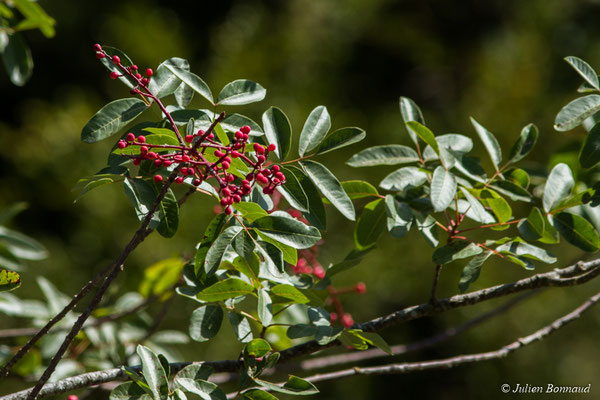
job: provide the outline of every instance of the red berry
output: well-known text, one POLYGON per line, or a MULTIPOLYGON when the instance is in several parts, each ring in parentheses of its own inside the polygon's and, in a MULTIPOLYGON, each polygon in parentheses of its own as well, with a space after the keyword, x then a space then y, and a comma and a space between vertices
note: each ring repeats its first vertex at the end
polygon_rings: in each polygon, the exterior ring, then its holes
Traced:
POLYGON ((280 172, 276 172, 275 175, 276 178, 280 181, 285 181, 285 176, 284 174, 280 172))
POLYGON ((181 169, 180 171, 182 175, 187 175, 187 168, 183 167, 185 168, 181 168, 181 169))
POLYGON ((134 64, 133 66, 132 64, 131 68, 130 66, 131 70, 135 71, 138 70, 138 66, 134 64))
POLYGON ((135 76, 137 79, 142 79, 142 75, 138 73, 136 73, 135 76))
POLYGON ((276 150, 276 145, 274 144, 269 144, 267 148, 268 151, 272 151, 276 150))
POLYGON ((221 197, 220 204, 223 206, 227 206, 228 204, 228 197, 223 197, 222 199, 221 197))
POLYGON ((190 157, 187 155, 183 155, 181 159, 182 159, 182 161, 187 163, 188 162, 190 161, 190 157))
POLYGON ((361 282, 360 282, 356 284, 355 291, 359 294, 364 294, 366 291, 366 287, 365 283, 361 282))
POLYGON ((158 158, 158 154, 154 152, 149 152, 148 154, 148 158, 150 159, 154 159, 154 160, 158 158))
POLYGON ((248 125, 246 125, 242 127, 241 126, 240 131, 245 134, 250 134, 248 133, 252 130, 251 129, 248 125))
POLYGON ((204 135, 205 131, 201 129, 199 131, 198 129, 197 136, 201 136, 204 135))
POLYGON ((116 79, 120 76, 116 71, 115 73, 114 71, 110 73, 110 78, 112 79, 116 79))
POLYGON ((320 266, 316 266, 313 271, 313 273, 317 278, 322 279, 325 277, 325 270, 320 266))
POLYGON ((226 153, 224 153, 219 150, 215 150, 214 154, 215 156, 220 158, 221 157, 225 154, 226 153))
POLYGON ((149 82, 149 81, 147 78, 143 78, 141 81, 141 83, 143 86, 147 86, 149 82))
POLYGON ((256 180, 259 182, 263 183, 267 183, 268 181, 268 180, 263 174, 259 172, 260 173, 256 174, 256 180))
POLYGON ((201 180, 197 178, 198 179, 194 179, 193 184, 194 186, 198 186, 200 185, 202 181, 201 180))
POLYGON ((186 135, 185 138, 185 140, 187 143, 191 143, 193 140, 194 136, 192 135, 186 135))
POLYGON ((222 193, 224 197, 227 197, 231 195, 231 191, 227 188, 223 188, 225 189, 222 189, 222 193))
POLYGON ((169 160, 165 160, 164 162, 163 160, 163 164, 165 167, 169 167, 172 163, 173 162, 169 160))
POLYGON ((253 146, 254 151, 258 154, 264 154, 265 150, 263 146, 257 143, 256 142, 253 146))
POLYGON ((265 357, 256 357, 255 360, 257 362, 262 362, 264 358, 265 357))
POLYGON ((354 321, 351 315, 352 314, 346 313, 342 316, 342 325, 346 328, 347 328, 351 327, 354 323, 354 321))
POLYGON ((94 43, 94 49, 97 51, 102 51, 102 48, 100 44, 96 43, 95 45, 94 43))
POLYGON ((274 185, 278 185, 280 182, 280 180, 276 178, 275 177, 272 181, 272 182, 274 185))
POLYGON ((154 177, 154 181, 158 183, 162 182, 163 178, 161 175, 155 175, 154 177))
POLYGON ((117 146, 119 149, 123 149, 127 146, 127 142, 123 140, 120 140, 117 145, 117 146))
POLYGON ((269 176, 271 175, 271 171, 267 169, 266 168, 263 172, 264 175, 269 176))
POLYGON ((222 164, 223 169, 227 170, 228 168, 229 170, 230 164, 230 163, 225 161, 223 161, 222 164))
POLYGON ((273 165, 271 168, 274 173, 275 171, 275 173, 280 171, 280 167, 277 165, 273 165))
POLYGON ((136 158, 133 160, 133 164, 137 166, 140 165, 141 161, 141 159, 140 158, 136 158))
POLYGON ((250 181, 254 180, 255 176, 253 173, 250 173, 246 175, 246 180, 250 181))
POLYGON ((162 165, 162 160, 158 159, 157 158, 154 162, 154 165, 157 167, 161 167, 162 165))
POLYGON ((224 211, 224 212, 226 215, 230 215, 232 214, 232 210, 231 207, 227 206, 224 211))
POLYGON ((244 134, 244 136, 243 140, 246 141, 248 140, 249 136, 248 134, 244 134))
POLYGON ((264 163, 265 159, 266 160, 265 156, 261 155, 257 157, 257 162, 260 164, 264 163))
POLYGON ((229 174, 226 179, 227 181, 231 183, 232 182, 235 180, 235 176, 233 174, 229 174))
POLYGON ((214 138, 214 134, 212 133, 209 134, 205 137, 208 139, 212 139, 214 138))
POLYGON ((78 400, 78 397, 75 395, 69 395, 67 399, 68 400, 78 400))
POLYGON ((175 183, 179 184, 183 183, 184 179, 183 177, 178 177, 175 179, 175 183))
POLYGON ((231 152, 231 156, 234 158, 238 158, 240 155, 240 153, 238 151, 234 150, 231 152))
POLYGON ((104 58, 106 56, 102 53, 98 52, 97 51, 96 56, 99 60, 100 59, 104 58))
POLYGON ((146 71, 146 76, 151 77, 153 74, 153 70, 150 68, 149 67, 146 71))
POLYGON ((140 149, 141 154, 147 154, 148 152, 148 147, 146 146, 141 146, 140 149))
POLYGON ((241 183, 242 185, 243 186, 250 186, 250 182, 248 180, 244 179, 244 181, 243 179, 241 183))
POLYGON ((239 203, 241 201, 241 197, 240 196, 236 194, 237 195, 232 196, 232 198, 234 202, 235 203, 239 203))
POLYGON ((337 321, 338 317, 337 313, 333 312, 331 312, 330 315, 330 320, 333 324, 333 322, 337 321))
POLYGON ((145 143, 146 140, 145 136, 141 135, 137 137, 137 142, 141 143, 145 143))
POLYGON ((130 142, 133 142, 135 139, 135 135, 131 132, 126 135, 126 140, 130 142))
POLYGON ((112 57, 112 61, 116 64, 120 64, 120 57, 116 55, 115 55, 112 57))
POLYGON ((235 138, 239 140, 242 139, 243 139, 244 134, 240 131, 236 131, 235 134, 235 138))

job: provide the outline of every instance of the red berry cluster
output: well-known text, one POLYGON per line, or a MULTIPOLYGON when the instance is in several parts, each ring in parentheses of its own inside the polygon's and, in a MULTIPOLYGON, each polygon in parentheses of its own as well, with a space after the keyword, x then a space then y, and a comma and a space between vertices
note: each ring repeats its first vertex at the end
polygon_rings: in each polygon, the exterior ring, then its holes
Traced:
MULTIPOLYGON (((181 185, 188 176, 195 187, 210 178, 217 180, 221 206, 225 207, 224 211, 227 215, 232 213, 231 205, 240 202, 243 196, 249 195, 256 181, 263 185, 263 193, 272 194, 277 186, 285 183, 285 176, 278 165, 264 166, 269 153, 276 150, 276 144, 270 144, 266 147, 257 143, 251 144, 255 154, 252 159, 246 155, 246 147, 250 145, 248 141, 251 128, 247 125, 239 128, 229 146, 216 141, 211 129, 207 131, 199 130, 195 135, 188 135, 182 138, 172 118, 160 101, 148 87, 153 70, 149 68, 145 71, 146 78, 139 74, 137 65, 123 66, 119 57, 115 55, 111 56, 102 49, 101 45, 97 44, 93 46, 99 59, 110 57, 111 61, 123 74, 113 71, 109 75, 113 80, 125 75, 137 85, 131 92, 156 102, 170 122, 180 143, 179 145, 154 144, 147 143, 146 137, 142 135, 136 137, 133 133, 129 133, 117 143, 117 147, 122 150, 129 147, 138 147, 139 151, 121 154, 132 159, 135 166, 148 159, 158 168, 167 168, 174 164, 179 170, 174 182, 181 185), (230 170, 233 160, 238 158, 253 169, 242 179, 237 178, 230 170), (209 161, 210 155, 215 157, 216 161, 209 161)), ((154 181, 160 183, 165 178, 160 174, 155 174, 154 181)))
MULTIPOLYGON (((340 319, 340 323, 346 328, 351 327, 354 323, 352 315, 344 311, 339 295, 350 293, 355 293, 361 295, 366 292, 366 286, 364 282, 359 282, 350 288, 337 289, 330 285, 328 288, 329 292, 329 296, 326 300, 326 304, 333 305, 335 311, 330 313, 330 320, 333 324, 340 319)), ((319 248, 323 243, 322 239, 314 246, 309 249, 298 250, 299 256, 296 265, 292 266, 292 272, 295 274, 305 274, 312 275, 319 279, 325 278, 326 273, 324 269, 317 259, 319 248)), ((301 213, 296 210, 289 210, 288 213, 292 216, 305 222, 307 221, 301 217, 301 213)))
MULTIPOLYGON (((278 165, 265 166, 266 156, 277 148, 272 144, 266 147, 256 143, 253 146, 256 162, 249 158, 245 153, 251 128, 247 124, 234 133, 235 139, 228 145, 224 145, 214 140, 214 134, 200 130, 194 135, 189 135, 184 138, 188 145, 166 145, 148 144, 144 136, 135 137, 134 133, 129 133, 116 144, 119 149, 135 146, 139 147, 139 154, 122 154, 132 159, 134 164, 138 165, 144 160, 151 160, 157 168, 170 166, 174 164, 182 165, 174 183, 183 183, 185 178, 192 177, 191 183, 195 186, 212 177, 218 182, 218 191, 220 195, 220 203, 224 208, 225 214, 231 214, 231 205, 240 202, 243 196, 249 195, 254 184, 258 182, 264 185, 263 193, 270 194, 280 185, 285 182, 285 176, 278 165), (230 172, 232 160, 238 158, 251 167, 252 171, 246 175, 244 179, 240 179, 230 172), (206 157, 211 153, 217 160, 211 163, 206 157)), ((163 182, 163 176, 158 174, 153 177, 156 182, 163 182)))

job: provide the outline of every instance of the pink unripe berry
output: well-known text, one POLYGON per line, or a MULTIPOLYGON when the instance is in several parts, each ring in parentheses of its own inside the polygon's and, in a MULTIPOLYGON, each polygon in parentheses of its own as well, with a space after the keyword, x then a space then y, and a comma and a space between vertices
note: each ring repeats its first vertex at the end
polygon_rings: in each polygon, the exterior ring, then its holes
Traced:
POLYGON ((194 136, 192 135, 186 135, 185 138, 185 140, 187 143, 191 143, 193 140, 194 136))
POLYGON ((365 283, 361 282, 358 282, 360 283, 357 283, 355 289, 358 294, 364 294, 366 291, 366 287, 365 283))
POLYGON ((253 146, 254 151, 258 154, 264 154, 265 150, 263 146, 257 143, 256 142, 253 146))
POLYGON ((158 183, 162 182, 163 178, 162 176, 157 174, 157 175, 154 176, 154 181, 158 183))
POLYGON ((354 321, 350 313, 345 313, 342 317, 341 321, 343 326, 346 328, 347 328, 351 327, 354 323, 354 321))
POLYGON ((226 215, 230 215, 232 214, 232 210, 231 207, 227 206, 224 211, 224 212, 226 215))
POLYGON ((248 133, 252 130, 251 129, 248 125, 246 125, 242 127, 241 126, 240 131, 245 134, 250 134, 248 133))
POLYGON ((338 317, 337 313, 333 312, 331 312, 330 315, 330 320, 333 324, 333 322, 337 321, 338 317))
POLYGON ((183 177, 178 177, 175 179, 175 183, 179 184, 183 183, 184 179, 183 177))
POLYGON ((255 360, 257 362, 262 362, 264 358, 265 357, 256 357, 255 360))
POLYGON ((116 79, 120 76, 119 75, 118 73, 113 71, 113 72, 110 73, 110 78, 112 79, 116 79))
POLYGON ((94 49, 97 51, 102 51, 102 48, 100 44, 96 43, 95 45, 94 43, 94 49))
POLYGON ((137 142, 141 143, 145 143, 146 140, 145 136, 141 135, 137 137, 137 142))
POLYGON ((112 61, 116 64, 120 64, 120 57, 116 55, 115 55, 112 57, 112 61))
POLYGON ((123 140, 120 140, 117 145, 117 146, 119 149, 123 149, 127 146, 127 142, 123 140))
POLYGON ((261 155, 260 154, 257 158, 257 162, 260 164, 264 163, 265 159, 266 160, 265 156, 261 155))
POLYGON ((151 77, 153 74, 153 70, 150 68, 149 67, 146 71, 146 75, 147 77, 151 77))
POLYGON ((325 277, 325 270, 320 266, 316 266, 313 271, 313 273, 317 278, 322 279, 325 277))
POLYGON ((276 150, 276 145, 274 144, 269 144, 267 148, 268 151, 272 151, 276 150))
POLYGON ((104 58, 106 56, 103 53, 99 52, 97 52, 96 55, 97 58, 100 59, 104 58))

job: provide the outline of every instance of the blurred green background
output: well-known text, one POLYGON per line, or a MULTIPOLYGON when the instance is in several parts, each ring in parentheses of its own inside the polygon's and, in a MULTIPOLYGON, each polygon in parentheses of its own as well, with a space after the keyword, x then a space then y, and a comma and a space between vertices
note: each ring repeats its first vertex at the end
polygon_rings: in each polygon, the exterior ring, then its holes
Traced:
MULTIPOLYGON (((257 120, 270 105, 282 108, 290 118, 296 139, 308 114, 316 105, 327 105, 334 127, 358 126, 368 131, 366 141, 327 156, 325 161, 341 180, 366 179, 376 184, 395 168, 351 169, 343 164, 351 155, 370 144, 409 143, 398 108, 398 96, 412 97, 423 110, 428 126, 437 134, 454 132, 476 137, 467 117, 472 116, 497 135, 502 146, 507 150, 526 123, 533 122, 540 128, 540 139, 529 166, 547 168, 552 154, 581 140, 583 132, 560 134, 551 129, 556 112, 573 97, 581 79, 561 58, 572 54, 600 67, 600 2, 589 0, 474 1, 308 0, 196 2, 87 0, 39 3, 57 20, 57 36, 48 41, 38 32, 26 33, 35 61, 33 76, 24 88, 12 87, 5 73, 0 74, 0 88, 3 100, 0 122, 1 207, 23 200, 30 206, 10 224, 45 244, 52 256, 42 262, 30 263, 17 294, 23 298, 42 298, 34 278, 41 273, 66 293, 72 294, 119 253, 139 224, 119 184, 96 190, 74 205, 72 189, 78 179, 102 169, 113 140, 90 146, 79 141, 81 127, 106 102, 129 95, 127 90, 111 79, 94 56, 92 44, 97 42, 123 49, 139 66, 156 68, 162 60, 175 56, 186 58, 216 94, 228 82, 242 77, 260 82, 268 91, 266 99, 254 106, 228 108, 257 120)), ((322 392, 318 399, 422 398, 426 399, 507 398, 500 390, 501 384, 560 385, 592 385, 591 399, 599 395, 600 348, 597 343, 600 314, 594 311, 540 343, 530 346, 502 360, 475 364, 448 370, 387 377, 356 377, 318 385, 322 392)), ((343 302, 356 321, 363 321, 428 299, 434 267, 430 261, 431 250, 418 234, 397 241, 385 235, 360 266, 335 278, 334 284, 341 287, 364 280, 368 292, 362 297, 348 295, 343 302)), ((398 361, 426 360, 493 350, 538 329, 577 306, 598 287, 597 281, 573 289, 548 289, 513 310, 433 349, 392 359, 398 361)), ((203 234, 214 204, 209 199, 195 198, 183 206, 180 230, 171 241, 152 234, 133 254, 106 300, 136 288, 144 267, 175 254, 190 255, 203 234)), ((506 298, 388 329, 380 333, 390 344, 409 343, 437 333, 501 304, 506 298)), ((352 225, 333 210, 328 210, 329 225, 321 257, 323 265, 340 260, 352 246, 352 225)), ((241 347, 227 334, 211 344, 192 343, 180 348, 188 361, 236 358, 241 347)), ((530 276, 529 272, 506 262, 489 262, 471 290, 530 276)), ((187 331, 189 315, 196 305, 179 297, 162 326, 187 331)), ((462 264, 455 263, 443 269, 438 295, 456 295, 462 264)), ((561 266, 581 257, 581 253, 563 244, 555 248, 561 266)), ((30 385, 16 380, 2 383, 1 395, 30 385)), ((22 326, 24 321, 0 316, 0 327, 22 326)), ((107 398, 107 392, 96 391, 93 398, 107 398)), ((483 146, 476 141, 476 151, 484 158, 483 146)), ((540 264, 538 272, 555 268, 540 264)), ((198 108, 207 106, 195 98, 198 108)))

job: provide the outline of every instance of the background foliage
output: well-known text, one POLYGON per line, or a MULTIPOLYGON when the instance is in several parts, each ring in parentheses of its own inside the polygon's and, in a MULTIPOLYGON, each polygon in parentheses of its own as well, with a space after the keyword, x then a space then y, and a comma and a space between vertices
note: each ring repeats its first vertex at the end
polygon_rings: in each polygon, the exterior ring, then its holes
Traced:
MULTIPOLYGON (((363 144, 336 152, 328 163, 341 180, 365 178, 376 183, 395 168, 352 169, 342 164, 362 146, 390 143, 410 144, 396 104, 400 94, 413 98, 424 112, 429 126, 437 134, 455 132, 474 137, 469 115, 494 132, 506 149, 526 124, 533 121, 540 129, 540 140, 530 159, 544 162, 527 166, 547 173, 554 164, 565 161, 578 174, 576 159, 583 132, 560 134, 551 129, 555 113, 572 98, 580 79, 561 58, 567 55, 578 55, 594 66, 600 65, 599 29, 596 18, 600 5, 592 1, 466 2, 367 1, 223 1, 203 6, 202 14, 189 12, 196 2, 189 2, 134 1, 39 2, 57 22, 55 38, 47 39, 38 31, 25 32, 36 66, 29 82, 22 89, 11 85, 5 73, 0 79, 0 87, 5 99, 0 120, 1 208, 20 200, 29 203, 29 208, 8 225, 36 238, 48 248, 50 258, 27 266, 19 297, 43 299, 34 278, 43 274, 67 294, 75 291, 115 256, 139 223, 119 188, 102 188, 74 205, 72 188, 80 177, 97 172, 111 144, 83 145, 79 138, 80 129, 94 112, 111 99, 127 96, 126 89, 113 84, 92 55, 89 46, 98 41, 123 49, 141 65, 154 66, 173 55, 186 58, 211 87, 219 87, 236 78, 247 77, 269 88, 267 102, 285 110, 295 128, 301 126, 309 112, 318 104, 326 104, 337 128, 358 125, 369 133, 363 144)), ((460 396, 499 398, 501 383, 583 385, 594 381, 600 366, 600 352, 595 344, 600 316, 592 314, 554 336, 503 360, 444 371, 389 377, 360 377, 321 386, 320 398, 378 398, 394 381, 407 396, 442 399, 460 396)), ((344 304, 358 322, 428 298, 433 270, 428 246, 414 231, 402 241, 384 235, 362 266, 336 277, 340 286, 363 280, 369 289, 364 297, 348 296, 344 304)), ((592 293, 592 287, 583 286, 573 290, 556 289, 543 293, 519 308, 437 348, 406 356, 406 361, 494 349, 551 321, 558 313, 568 311, 592 293)), ((143 268, 172 254, 187 251, 199 240, 212 213, 213 200, 198 198, 181 209, 184 222, 172 241, 151 235, 131 257, 126 272, 112 289, 114 298, 125 291, 136 290, 143 268)), ((499 303, 491 302, 476 309, 457 310, 382 333, 389 344, 410 342, 436 333, 499 303)), ((351 223, 331 209, 321 259, 324 266, 352 248, 351 223)), ((213 344, 192 343, 179 347, 186 360, 236 358, 235 350, 227 346, 234 333, 213 344)), ((489 262, 473 288, 519 279, 530 274, 516 265, 489 262)), ((179 299, 164 324, 185 331, 193 305, 179 299)), ((455 293, 462 266, 450 264, 443 273, 438 294, 443 297, 455 293)), ((580 253, 566 244, 554 250, 563 266, 580 253)), ((2 393, 21 388, 23 383, 7 381, 2 393)), ((0 325, 15 326, 24 322, 0 316, 0 325)), ((256 114, 244 111, 258 121, 264 105, 257 105, 256 114)), ((484 148, 477 142, 474 149, 487 162, 484 148)), ((538 271, 554 268, 539 264, 538 271)))

